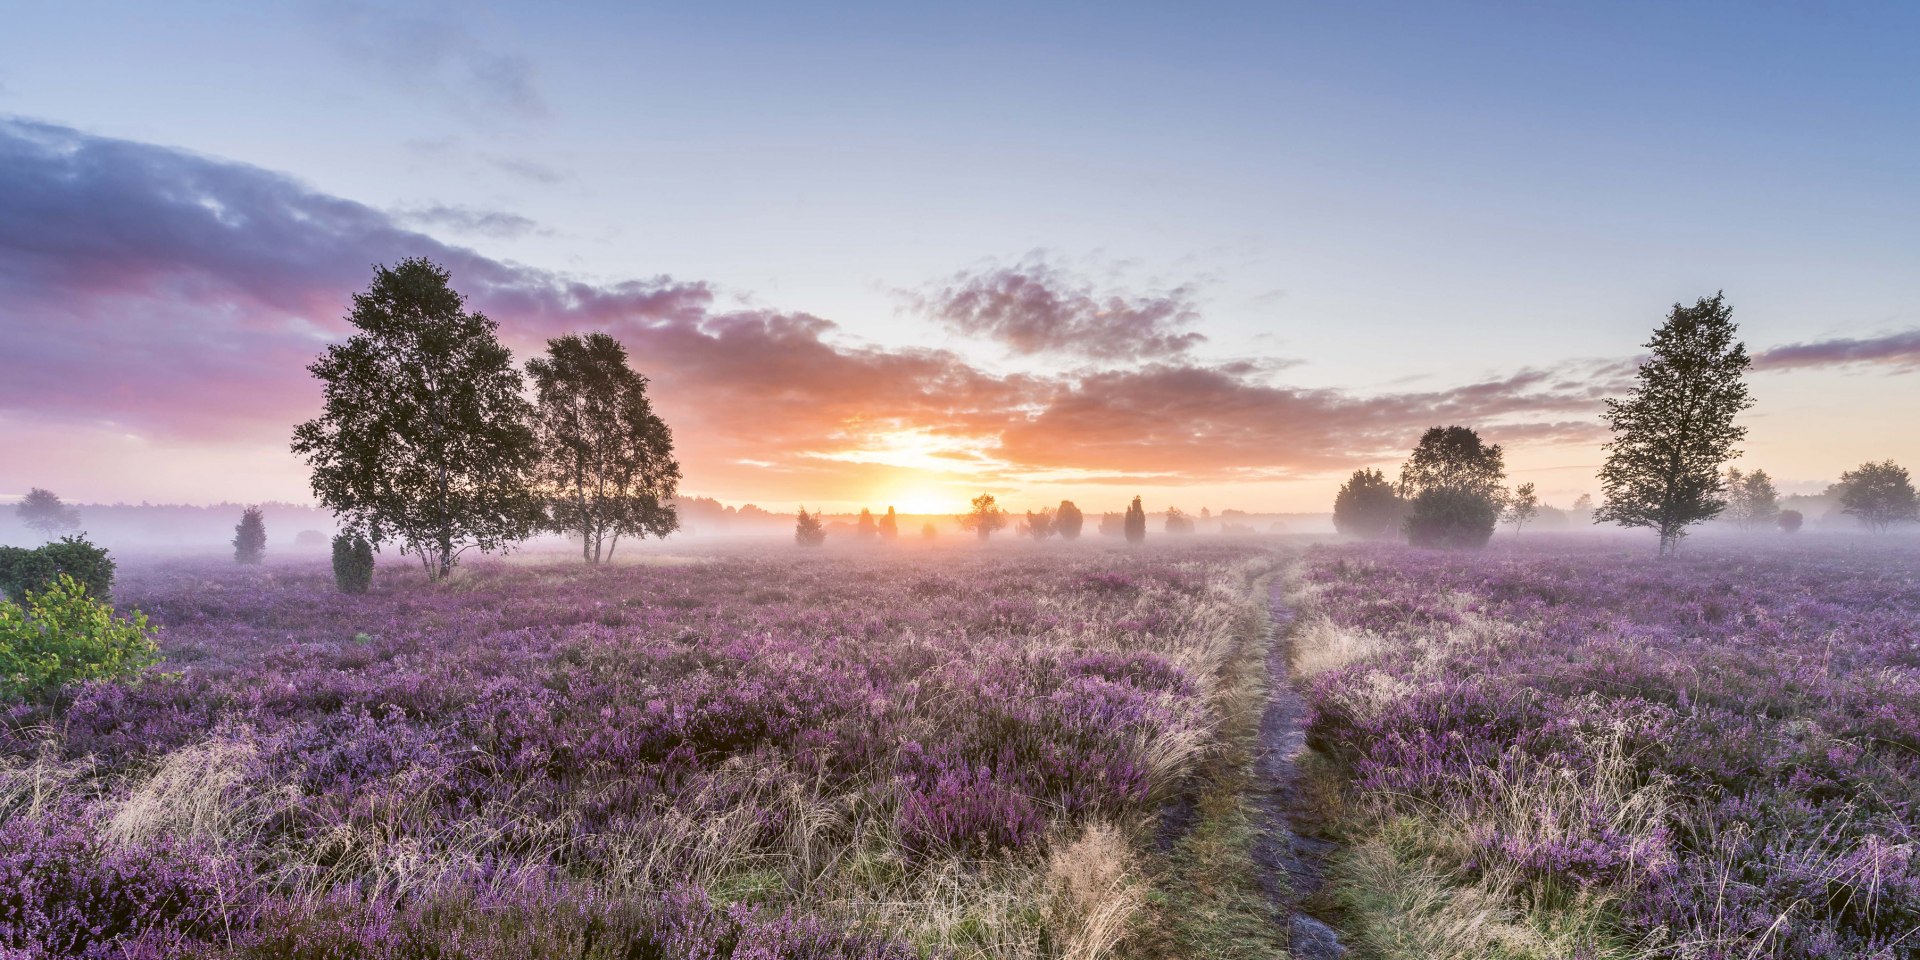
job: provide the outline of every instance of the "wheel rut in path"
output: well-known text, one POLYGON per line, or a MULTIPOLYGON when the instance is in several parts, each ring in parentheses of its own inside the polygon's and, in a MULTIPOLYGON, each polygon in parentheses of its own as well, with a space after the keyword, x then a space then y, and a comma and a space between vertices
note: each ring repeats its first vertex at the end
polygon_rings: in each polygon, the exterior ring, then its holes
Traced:
POLYGON ((1260 741, 1256 758, 1257 787, 1253 799, 1264 823, 1255 853, 1263 884, 1288 917, 1291 950, 1295 960, 1327 960, 1344 956, 1346 949, 1334 927, 1306 909, 1322 885, 1326 859, 1336 849, 1333 843, 1302 834, 1297 828, 1304 808, 1299 759, 1306 748, 1307 704, 1292 685, 1291 661, 1293 614, 1277 581, 1269 587, 1270 648, 1268 653, 1269 693, 1260 728, 1260 741))

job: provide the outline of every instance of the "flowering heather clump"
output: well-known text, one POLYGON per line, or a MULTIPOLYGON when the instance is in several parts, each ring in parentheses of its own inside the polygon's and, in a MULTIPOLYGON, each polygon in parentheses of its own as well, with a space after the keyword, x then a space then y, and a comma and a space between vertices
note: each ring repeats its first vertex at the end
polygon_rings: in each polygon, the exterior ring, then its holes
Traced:
POLYGON ((1652 562, 1637 551, 1551 537, 1471 556, 1380 546, 1334 546, 1313 552, 1299 593, 1304 651, 1322 670, 1311 679, 1312 740, 1341 763, 1378 829, 1406 840, 1405 823, 1420 823, 1417 847, 1459 884, 1501 891, 1515 908, 1596 910, 1613 949, 1634 955, 1689 958, 1913 956, 1920 941, 1920 554, 1908 548, 1868 551, 1803 544, 1790 549, 1719 551, 1705 542, 1670 562, 1652 562))
POLYGON ((1178 551, 755 558, 717 554, 686 563, 608 567, 479 563, 443 585, 400 572, 363 597, 340 594, 321 564, 129 563, 116 597, 158 623, 166 671, 133 683, 93 682, 0 713, 0 947, 33 956, 873 958, 937 955, 969 937, 976 955, 1037 956, 1045 937, 1038 911, 1003 907, 1038 895, 1054 837, 1144 814, 1168 794, 1215 721, 1208 691, 1250 576, 1273 565, 1260 549, 1198 546, 1178 551), (975 890, 984 920, 953 904, 952 890, 975 890))

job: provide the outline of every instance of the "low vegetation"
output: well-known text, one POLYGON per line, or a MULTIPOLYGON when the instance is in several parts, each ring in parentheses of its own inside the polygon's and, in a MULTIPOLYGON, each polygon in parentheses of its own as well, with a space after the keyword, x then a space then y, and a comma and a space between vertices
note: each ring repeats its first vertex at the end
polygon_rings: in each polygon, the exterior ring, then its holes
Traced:
POLYGON ((1347 849, 1336 865, 1336 891, 1359 950, 1380 958, 1891 958, 1912 955, 1920 919, 1920 658, 1920 557, 1910 549, 1873 551, 1819 547, 1711 554, 1705 548, 1656 570, 1611 546, 1532 538, 1495 553, 1446 554, 1364 545, 1315 549, 1294 600, 1304 615, 1298 660, 1316 715, 1309 734, 1323 761, 1327 821, 1338 825, 1347 849))
POLYGON ((0 868, 17 881, 0 893, 0 948, 36 955, 319 957, 1105 957, 1129 936, 1147 936, 1156 813, 1219 762, 1226 711, 1246 709, 1239 694, 1250 582, 1275 563, 1265 549, 1200 545, 1176 551, 1090 550, 1079 556, 930 558, 922 551, 752 559, 722 556, 682 565, 477 566, 435 588, 418 568, 400 569, 365 597, 342 597, 323 569, 179 562, 127 571, 120 591, 159 621, 172 672, 131 684, 83 683, 62 699, 13 709, 0 722, 0 868))

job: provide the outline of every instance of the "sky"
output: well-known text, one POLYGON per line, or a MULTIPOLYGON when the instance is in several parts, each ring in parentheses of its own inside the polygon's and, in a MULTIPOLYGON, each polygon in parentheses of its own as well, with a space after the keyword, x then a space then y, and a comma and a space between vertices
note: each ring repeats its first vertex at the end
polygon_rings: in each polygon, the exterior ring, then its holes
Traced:
POLYGON ((1513 482, 1534 481, 1549 504, 1597 492, 1602 400, 1626 390, 1640 346, 1671 305, 1725 290, 1755 361, 1744 464, 1810 493, 1866 459, 1920 464, 1920 57, 1920 6, 1890 3, 1328 4, 908 4, 0 3, 0 449, 0 498, 42 485, 80 502, 310 501, 304 466, 287 450, 293 425, 319 412, 307 363, 350 330, 343 317, 376 263, 431 256, 523 360, 561 333, 604 329, 625 342, 675 434, 688 493, 765 506, 952 512, 983 490, 1020 509, 1065 500, 1115 510, 1133 495, 1186 508, 1322 511, 1351 469, 1397 466, 1425 427, 1459 422, 1504 445, 1513 482))

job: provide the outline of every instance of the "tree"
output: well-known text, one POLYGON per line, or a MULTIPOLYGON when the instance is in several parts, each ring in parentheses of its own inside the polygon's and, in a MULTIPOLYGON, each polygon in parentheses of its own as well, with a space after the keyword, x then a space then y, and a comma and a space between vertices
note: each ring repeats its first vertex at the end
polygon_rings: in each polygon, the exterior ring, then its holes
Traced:
POLYGON ((244 509, 241 521, 235 528, 236 536, 232 542, 235 552, 235 562, 242 564, 258 564, 262 562, 267 539, 262 509, 256 505, 244 509))
POLYGON ((885 514, 879 520, 878 529, 880 537, 887 541, 892 541, 898 538, 898 524, 897 517, 894 507, 889 505, 885 514))
POLYGON ((1764 470, 1756 470, 1748 475, 1735 468, 1727 471, 1726 485, 1728 505, 1725 512, 1743 531, 1750 531, 1773 522, 1779 513, 1778 495, 1775 486, 1764 470))
POLYGON ((1136 544, 1144 541, 1146 530, 1146 517, 1141 498, 1136 495, 1127 509, 1124 519, 1124 532, 1127 542, 1136 544))
POLYGON ((649 381, 630 367, 625 347, 605 333, 550 338, 546 356, 529 360, 525 367, 536 392, 534 423, 539 451, 536 478, 547 509, 546 526, 555 532, 580 537, 583 559, 591 564, 611 559, 621 537, 664 537, 680 527, 674 500, 681 475, 668 425, 653 411, 646 390, 649 381))
POLYGON ((35 487, 15 506, 16 514, 24 525, 40 534, 43 540, 50 540, 59 534, 77 530, 80 524, 80 515, 77 508, 64 504, 58 495, 47 489, 35 487))
POLYGON ((1100 536, 1122 536, 1125 531, 1125 525, 1126 515, 1118 512, 1102 512, 1097 529, 1100 536))
POLYGON ((818 514, 809 514, 803 506, 798 510, 795 532, 795 540, 797 544, 807 547, 816 547, 822 545, 826 537, 826 532, 818 514))
POLYGON ((1166 534, 1182 535, 1194 533, 1196 525, 1194 520, 1177 507, 1169 507, 1165 514, 1163 529, 1166 534))
POLYGON ((1473 429, 1457 426, 1429 428, 1400 472, 1401 496, 1411 498, 1411 511, 1403 524, 1412 545, 1457 548, 1483 547, 1497 526, 1506 493, 1500 482, 1505 478, 1503 449, 1498 445, 1486 445, 1473 429))
POLYGON ((497 550, 528 537, 545 518, 533 486, 538 449, 521 377, 487 316, 464 309, 464 300, 450 285, 448 272, 422 258, 410 258, 391 269, 379 265, 368 291, 355 295, 349 322, 361 332, 331 347, 308 368, 323 384, 324 408, 321 417, 297 426, 292 447, 312 468, 311 486, 317 499, 339 515, 342 526, 376 543, 398 537, 404 553, 416 554, 431 580, 444 579, 466 549, 497 550))
POLYGON ((1593 520, 1658 530, 1660 555, 1675 551, 1688 526, 1713 518, 1724 508, 1722 465, 1741 455, 1736 446, 1747 431, 1733 420, 1753 403, 1743 378, 1750 361, 1722 293, 1688 307, 1677 303, 1646 345, 1652 355, 1639 365, 1637 383, 1626 399, 1608 399, 1605 418, 1613 435, 1600 476, 1604 501, 1593 520))
POLYGON ((1084 519, 1082 513, 1071 501, 1063 500, 1055 512, 1055 530, 1065 540, 1076 540, 1081 535, 1084 519))
POLYGON ((1778 514, 1776 522, 1780 530, 1784 533, 1790 534, 1797 533, 1801 528, 1804 522, 1804 515, 1799 510, 1785 509, 1778 514))
POLYGON ((1056 533, 1056 517, 1054 512, 1050 510, 1042 510, 1038 514, 1030 511, 1026 513, 1023 529, 1026 534, 1036 540, 1044 540, 1056 533))
POLYGON ((1338 533, 1369 539, 1386 538, 1395 533, 1405 511, 1404 502, 1382 472, 1376 469, 1356 470, 1340 488, 1334 502, 1333 523, 1338 533))
POLYGON ((1583 493, 1576 498, 1571 507, 1571 512, 1582 513, 1593 511, 1593 501, 1590 494, 1583 493))
POLYGON ((856 539, 863 541, 871 540, 877 538, 879 532, 874 516, 868 508, 862 508, 858 517, 856 528, 856 539))
POLYGON ((1896 524, 1920 520, 1920 501, 1907 469, 1896 464, 1891 459, 1878 463, 1868 463, 1842 474, 1838 486, 1842 511, 1856 517, 1871 530, 1883 533, 1896 524))
POLYGON ((341 592, 349 594, 365 594, 370 586, 375 566, 374 547, 370 540, 358 532, 344 531, 335 535, 331 544, 331 564, 337 587, 341 592))
POLYGON ((933 522, 928 522, 923 524, 921 533, 924 540, 930 540, 938 538, 938 528, 933 522))
POLYGON ((1503 519, 1514 527, 1516 535, 1524 525, 1539 514, 1540 505, 1534 482, 1530 482, 1519 485, 1507 499, 1503 519))
POLYGON ((983 494, 972 499, 970 512, 958 518, 961 528, 975 533, 980 540, 985 541, 995 532, 1004 527, 1008 523, 1006 514, 997 507, 995 497, 990 494, 983 494))

